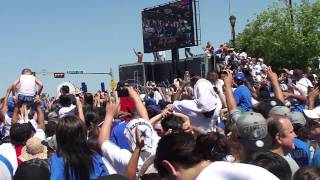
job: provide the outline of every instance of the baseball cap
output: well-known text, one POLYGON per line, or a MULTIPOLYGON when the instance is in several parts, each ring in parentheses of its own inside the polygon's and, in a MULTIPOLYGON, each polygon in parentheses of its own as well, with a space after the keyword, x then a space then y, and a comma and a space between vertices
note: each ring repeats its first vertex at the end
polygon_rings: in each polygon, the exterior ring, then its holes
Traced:
POLYGON ((303 114, 304 113, 298 112, 291 112, 288 114, 288 118, 289 117, 292 124, 299 124, 303 126, 307 125, 306 124, 306 120, 303 114))
POLYGON ((267 123, 265 119, 260 113, 250 112, 243 112, 240 116, 236 123, 237 131, 240 143, 248 150, 253 151, 263 150, 267 150, 271 149, 272 142, 272 138, 271 137, 268 133, 268 128, 267 123))
POLYGON ((245 79, 245 74, 242 72, 237 72, 236 74, 235 72, 234 79, 236 81, 245 81, 246 77, 245 79))
POLYGON ((304 113, 308 118, 313 119, 320 119, 320 106, 317 107, 311 110, 304 110, 304 113))
POLYGON ((273 115, 281 115, 288 116, 290 113, 290 109, 288 107, 284 106, 276 106, 272 108, 271 108, 268 114, 269 116, 269 117, 273 115))

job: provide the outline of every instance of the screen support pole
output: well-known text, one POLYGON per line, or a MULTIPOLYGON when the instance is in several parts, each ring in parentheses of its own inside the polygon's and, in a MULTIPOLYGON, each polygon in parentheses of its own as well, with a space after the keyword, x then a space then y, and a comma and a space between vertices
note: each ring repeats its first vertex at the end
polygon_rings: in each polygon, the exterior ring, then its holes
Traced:
POLYGON ((179 49, 177 48, 173 49, 171 49, 172 61, 172 80, 178 77, 179 73, 180 74, 178 66, 179 62, 179 49))

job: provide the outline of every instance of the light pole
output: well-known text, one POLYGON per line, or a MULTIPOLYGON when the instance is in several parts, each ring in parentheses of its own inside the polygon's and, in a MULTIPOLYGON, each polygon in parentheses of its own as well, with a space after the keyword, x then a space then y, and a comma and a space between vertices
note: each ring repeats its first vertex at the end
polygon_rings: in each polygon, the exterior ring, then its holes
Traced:
POLYGON ((232 30, 232 40, 231 38, 233 48, 235 48, 235 29, 236 17, 233 15, 232 14, 229 18, 230 23, 232 30))

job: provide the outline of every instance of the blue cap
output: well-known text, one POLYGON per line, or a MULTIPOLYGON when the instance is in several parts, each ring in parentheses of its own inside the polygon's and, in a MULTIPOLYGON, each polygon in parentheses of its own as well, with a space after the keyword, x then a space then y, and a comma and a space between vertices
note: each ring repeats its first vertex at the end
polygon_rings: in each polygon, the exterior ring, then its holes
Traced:
POLYGON ((243 72, 237 72, 236 74, 235 72, 234 79, 236 81, 245 81, 246 80, 245 76, 243 72))

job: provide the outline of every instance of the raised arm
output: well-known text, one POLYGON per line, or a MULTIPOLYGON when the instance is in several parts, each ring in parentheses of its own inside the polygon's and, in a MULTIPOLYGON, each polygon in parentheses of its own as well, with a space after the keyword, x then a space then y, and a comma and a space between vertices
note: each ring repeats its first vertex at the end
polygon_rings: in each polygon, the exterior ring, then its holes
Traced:
POLYGON ((181 97, 182 92, 183 94, 184 89, 189 83, 183 80, 182 82, 181 80, 181 86, 179 87, 174 95, 174 101, 179 101, 181 97))
POLYGON ((12 119, 11 125, 12 124, 18 123, 17 122, 19 118, 19 110, 18 99, 17 101, 16 97, 14 97, 14 109, 12 119))
POLYGON ((81 102, 79 98, 76 98, 76 106, 78 114, 79 119, 81 119, 84 123, 85 121, 84 112, 83 111, 83 107, 81 102))
POLYGON ((102 145, 104 141, 108 141, 110 137, 112 122, 113 118, 119 111, 120 106, 119 105, 119 101, 117 101, 114 103, 111 101, 107 104, 106 109, 106 113, 103 124, 101 130, 99 134, 99 141, 100 145, 102 145))
POLYGON ((13 96, 14 96, 17 91, 17 86, 20 82, 20 76, 12 83, 11 88, 13 96))
POLYGON ((166 100, 166 98, 163 92, 161 87, 157 87, 158 91, 160 94, 163 100, 166 100))
POLYGON ((136 56, 138 56, 138 54, 134 48, 133 49, 133 50, 136 56))
POLYGON ((273 88, 274 94, 275 92, 275 97, 284 103, 285 99, 283 94, 279 83, 277 74, 272 71, 271 67, 268 67, 267 74, 267 75, 271 82, 271 84, 273 88))
POLYGON ((285 99, 292 98, 296 99, 303 102, 307 100, 307 96, 301 95, 297 95, 293 93, 283 92, 283 93, 285 97, 285 99))
POLYGON ((129 95, 133 100, 135 104, 136 109, 139 116, 140 117, 146 120, 147 121, 149 121, 149 119, 147 111, 141 100, 140 96, 137 93, 133 88, 133 87, 129 86, 131 87, 127 87, 129 95))
POLYGON ((237 105, 232 89, 233 82, 233 78, 231 72, 229 71, 227 71, 227 74, 225 78, 224 79, 225 93, 226 101, 229 112, 233 110, 236 110, 237 109, 237 105))
POLYGON ((4 98, 2 107, 1 112, 4 118, 5 116, 8 111, 8 104, 7 106, 8 102, 8 98, 10 94, 10 93, 12 90, 12 84, 7 90, 5 95, 4 98))
POLYGON ((44 114, 41 108, 41 103, 39 100, 37 103, 37 117, 38 127, 44 130, 45 130, 44 115, 44 114))
POLYGON ((308 105, 308 109, 311 110, 315 108, 315 103, 320 94, 319 88, 317 86, 315 89, 314 88, 310 94, 309 93, 308 100, 309 104, 308 105))
POLYGON ((136 179, 136 175, 138 163, 140 154, 142 149, 144 145, 144 140, 140 138, 140 133, 137 127, 135 130, 136 145, 131 157, 128 164, 127 169, 127 174, 128 180, 134 180, 136 179))
POLYGON ((43 84, 41 80, 40 82, 40 80, 36 78, 35 81, 39 88, 38 87, 37 95, 41 96, 40 95, 43 89, 43 84))

